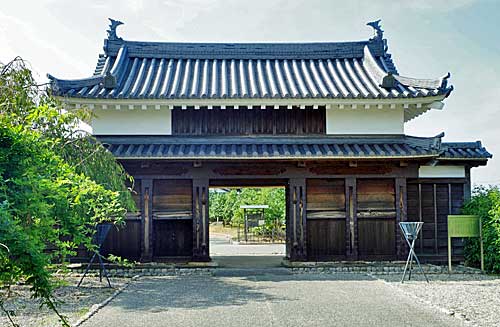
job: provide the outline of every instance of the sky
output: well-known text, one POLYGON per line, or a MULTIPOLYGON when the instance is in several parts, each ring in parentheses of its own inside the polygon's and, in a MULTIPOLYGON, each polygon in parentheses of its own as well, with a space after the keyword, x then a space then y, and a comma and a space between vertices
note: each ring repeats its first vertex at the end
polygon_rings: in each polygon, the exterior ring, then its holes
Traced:
POLYGON ((472 169, 472 178, 474 184, 500 184, 500 34, 497 29, 500 18, 500 0, 340 0, 149 0, 110 1, 98 0, 73 1, 53 0, 0 0, 0 61, 6 63, 18 55, 28 61, 40 81, 45 81, 47 72, 59 78, 83 78, 91 75, 103 46, 109 16, 126 23, 119 27, 117 34, 127 40, 186 42, 290 42, 367 40, 373 33, 366 23, 380 18, 391 53, 401 75, 423 78, 440 77, 451 71, 451 83, 455 88, 442 110, 432 110, 405 124, 405 134, 419 136, 433 136, 445 131, 445 141, 481 141, 494 156, 487 166, 472 169))

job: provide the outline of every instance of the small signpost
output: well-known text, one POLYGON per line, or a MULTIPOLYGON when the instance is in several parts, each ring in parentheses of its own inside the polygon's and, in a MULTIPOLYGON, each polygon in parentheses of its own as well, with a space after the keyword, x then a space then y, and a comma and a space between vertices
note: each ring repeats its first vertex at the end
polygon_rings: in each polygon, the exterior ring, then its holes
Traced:
POLYGON ((467 215, 448 215, 448 258, 449 272, 453 271, 452 270, 451 259, 452 254, 451 239, 453 237, 480 237, 480 250, 481 270, 484 270, 484 258, 483 249, 482 228, 481 219, 479 216, 467 215))
MULTIPOLYGON (((261 221, 265 223, 265 209, 267 209, 270 207, 267 205, 241 205, 239 209, 244 209, 244 230, 245 242, 249 242, 248 241, 249 228, 254 227, 261 226, 261 221), (253 211, 258 213, 251 215, 248 212, 248 211, 253 211)), ((239 226, 238 224, 238 241, 240 241, 239 226)))

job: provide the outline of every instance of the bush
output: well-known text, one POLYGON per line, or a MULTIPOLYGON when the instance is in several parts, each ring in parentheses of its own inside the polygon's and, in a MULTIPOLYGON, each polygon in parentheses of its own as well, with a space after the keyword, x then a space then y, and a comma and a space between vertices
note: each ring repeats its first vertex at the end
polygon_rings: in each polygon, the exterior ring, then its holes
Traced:
MULTIPOLYGON (((2 248, 0 259, 0 289, 5 289, 14 284, 21 282, 30 284, 33 297, 41 299, 43 304, 56 311, 56 308, 52 293, 54 286, 52 282, 49 267, 52 261, 65 262, 67 257, 75 254, 79 244, 83 244, 88 250, 96 247, 91 242, 96 225, 114 218, 120 222, 126 212, 119 199, 119 193, 106 189, 82 174, 77 173, 45 144, 37 132, 26 129, 0 124, 0 242, 8 247, 8 253, 2 248), (53 251, 46 251, 48 244, 53 251)), ((0 292, 0 307, 4 298, 9 292, 0 292)))
POLYGON ((51 309, 59 316, 62 325, 69 326, 65 318, 58 311, 53 291, 56 286, 51 274, 52 263, 57 262, 63 266, 81 244, 90 251, 97 249, 91 240, 97 224, 107 222, 122 223, 126 210, 134 209, 132 198, 125 184, 128 178, 123 169, 108 151, 90 135, 78 130, 80 123, 90 116, 88 112, 63 110, 58 102, 44 90, 39 88, 22 59, 18 58, 5 65, 0 65, 0 310, 7 315, 12 325, 17 326, 2 304, 10 296, 9 287, 19 283, 29 285, 32 297, 51 309))
MULTIPOLYGON (((494 273, 500 273, 500 189, 497 187, 477 187, 473 192, 471 200, 464 205, 463 214, 470 214, 480 216, 482 220, 482 228, 484 247, 485 270, 494 273)), ((480 249, 479 240, 475 238, 470 238, 466 240, 465 251, 465 259, 467 264, 478 267, 480 262, 480 249)))

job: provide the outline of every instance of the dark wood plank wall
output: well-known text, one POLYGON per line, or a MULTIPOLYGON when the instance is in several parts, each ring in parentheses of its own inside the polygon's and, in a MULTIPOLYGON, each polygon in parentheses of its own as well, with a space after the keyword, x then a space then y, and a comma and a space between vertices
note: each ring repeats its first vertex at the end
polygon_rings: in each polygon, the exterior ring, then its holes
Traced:
POLYGON ((392 258, 396 256, 396 239, 395 235, 396 221, 396 212, 395 183, 394 179, 357 179, 357 216, 358 238, 358 253, 360 258, 381 257, 392 258))
POLYGON ((141 256, 141 222, 140 216, 136 219, 127 219, 125 227, 118 228, 114 226, 111 229, 102 248, 101 253, 105 256, 111 254, 131 260, 139 260, 141 256))
MULTIPOLYGON (((416 245, 416 251, 430 260, 434 258, 439 261, 446 259, 447 253, 447 216, 450 214, 459 214, 464 201, 464 181, 460 179, 450 180, 429 180, 425 181, 415 180, 408 180, 408 221, 422 221, 424 223, 420 237, 416 245)), ((453 253, 459 256, 463 253, 463 241, 460 239, 453 239, 453 253)))
MULTIPOLYGON (((137 179, 134 188, 136 192, 133 196, 139 208, 143 207, 143 201, 149 197, 150 235, 149 243, 154 260, 177 257, 192 257, 196 251, 203 260, 208 259, 208 238, 203 214, 207 205, 203 190, 207 190, 209 185, 231 185, 230 180, 239 185, 246 181, 250 185, 262 185, 277 181, 279 185, 288 184, 287 201, 287 254, 301 261, 306 256, 308 260, 349 259, 392 259, 396 257, 398 233, 397 220, 421 221, 425 222, 417 250, 425 261, 446 259, 447 214, 459 214, 466 192, 465 179, 422 179, 402 177, 403 173, 382 177, 357 175, 346 176, 314 177, 297 169, 297 174, 278 177, 276 172, 269 176, 261 174, 265 166, 257 168, 253 176, 248 173, 231 178, 222 174, 217 174, 219 179, 210 177, 199 179, 206 174, 165 177, 154 175, 144 180, 137 179), (199 238, 199 249, 195 251, 194 241, 199 238), (151 197, 140 194, 147 189, 151 197), (295 235, 290 227, 295 223, 295 235), (192 202, 199 203, 196 211, 192 202)), ((141 253, 145 237, 143 212, 128 215, 125 229, 111 231, 102 251, 105 255, 110 253, 135 260, 146 258, 141 253)), ((453 244, 458 258, 463 251, 463 242, 457 238, 453 244)), ((192 171, 190 167, 177 163, 175 172, 192 171)), ((218 165, 210 168, 217 172, 224 165, 218 165)), ((171 171, 162 166, 161 172, 171 171)), ((401 249, 406 250, 406 244, 402 243, 401 249)), ((247 166, 234 163, 242 169, 247 166)))
POLYGON ((158 179, 153 181, 153 214, 164 214, 162 215, 172 214, 176 216, 183 213, 191 213, 192 203, 192 194, 191 192, 192 184, 191 180, 186 179, 182 180, 158 179))
POLYGON ((254 135, 258 134, 271 135, 282 135, 293 134, 298 135, 309 134, 325 134, 326 128, 326 110, 323 106, 315 110, 311 107, 307 107, 303 109, 296 107, 289 109, 282 107, 275 109, 271 107, 264 109, 257 108, 253 109, 247 109, 243 108, 237 109, 232 108, 222 109, 218 106, 211 109, 203 108, 197 109, 192 108, 182 109, 175 108, 172 112, 172 135, 254 135))
POLYGON ((129 185, 132 189, 132 197, 134 201, 138 212, 128 213, 125 220, 125 226, 121 227, 112 227, 102 247, 101 253, 105 256, 111 254, 132 260, 139 260, 141 256, 141 236, 142 232, 141 219, 141 214, 140 210, 141 206, 141 180, 135 180, 134 185, 129 185))
POLYGON ((152 218, 152 229, 153 257, 157 259, 165 257, 190 257, 192 253, 193 240, 192 235, 192 181, 187 179, 183 180, 158 179, 153 181, 152 218))
POLYGON ((346 227, 346 212, 345 179, 308 179, 307 182, 307 248, 308 258, 314 260, 337 259, 345 258, 346 252, 346 239, 345 235, 346 227))

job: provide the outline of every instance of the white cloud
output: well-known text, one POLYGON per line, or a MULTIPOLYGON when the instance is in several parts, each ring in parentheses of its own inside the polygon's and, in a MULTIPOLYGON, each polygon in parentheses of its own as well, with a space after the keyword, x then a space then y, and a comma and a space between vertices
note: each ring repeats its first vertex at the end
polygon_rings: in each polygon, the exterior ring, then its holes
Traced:
POLYGON ((422 10, 445 11, 451 11, 465 7, 469 6, 477 2, 479 0, 437 0, 439 1, 433 0, 404 0, 399 2, 399 6, 405 6, 412 9, 422 10))
POLYGON ((1 54, 7 57, 2 60, 10 60, 16 56, 20 56, 29 61, 38 72, 44 74, 40 70, 42 66, 46 65, 48 60, 58 64, 71 66, 82 74, 86 71, 85 64, 81 61, 68 55, 64 48, 60 48, 55 46, 40 33, 41 31, 32 26, 27 24, 22 20, 10 15, 0 12, 0 27, 4 32, 0 38, 2 46, 7 50, 1 54))

